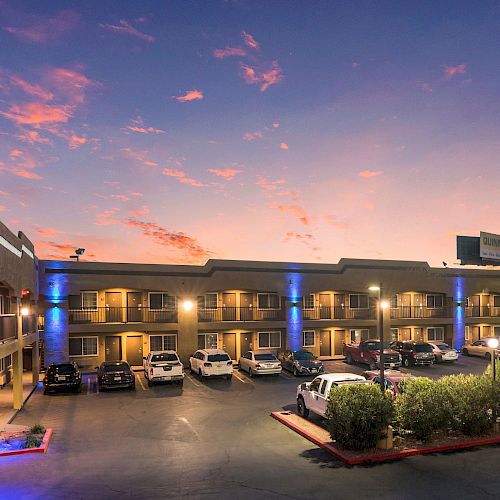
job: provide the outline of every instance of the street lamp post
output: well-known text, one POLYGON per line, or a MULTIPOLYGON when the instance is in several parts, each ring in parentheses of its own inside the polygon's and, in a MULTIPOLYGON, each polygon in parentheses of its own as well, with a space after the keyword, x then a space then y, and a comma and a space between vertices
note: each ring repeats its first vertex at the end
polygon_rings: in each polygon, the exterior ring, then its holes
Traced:
POLYGON ((388 303, 382 299, 382 285, 377 286, 370 286, 369 290, 373 292, 377 292, 377 323, 378 337, 380 342, 379 367, 379 371, 380 387, 383 392, 385 391, 385 370, 384 347, 384 326, 383 317, 385 309, 388 307, 388 303))
POLYGON ((498 339, 494 338, 488 340, 487 344, 492 350, 490 357, 492 365, 492 376, 494 381, 496 381, 496 351, 498 347, 499 343, 498 339))

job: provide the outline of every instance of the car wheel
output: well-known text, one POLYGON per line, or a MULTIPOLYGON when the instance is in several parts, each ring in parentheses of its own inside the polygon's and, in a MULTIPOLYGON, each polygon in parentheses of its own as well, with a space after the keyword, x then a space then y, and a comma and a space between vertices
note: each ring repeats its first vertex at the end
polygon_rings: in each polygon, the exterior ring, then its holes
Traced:
POLYGON ((48 395, 48 390, 46 389, 44 389, 43 392, 44 395, 48 395))
POLYGON ((410 362, 408 357, 405 357, 404 361, 403 363, 405 367, 409 368, 410 366, 410 362))
POLYGON ((485 358, 488 362, 491 361, 491 355, 490 353, 486 353, 485 356, 485 358))
POLYGON ((80 393, 82 392, 82 388, 81 383, 77 385, 76 389, 76 393, 80 393))
POLYGON ((351 355, 349 352, 346 357, 346 363, 350 365, 354 364, 353 363, 353 360, 351 355))
POLYGON ((205 377, 204 377, 201 369, 200 367, 198 374, 201 380, 202 381, 203 381, 205 377))
POLYGON ((469 353, 467 349, 463 349, 462 352, 462 353, 464 356, 468 356, 469 354, 469 353))
POLYGON ((249 377, 252 378, 253 376, 253 372, 251 368, 249 368, 248 373, 249 377))
POLYGON ((226 376, 226 380, 231 381, 232 379, 232 375, 230 374, 226 376))
POLYGON ((300 395, 297 399, 297 411, 299 415, 300 416, 304 418, 308 418, 309 414, 309 408, 308 410, 303 399, 300 395))
POLYGON ((296 378, 297 377, 299 376, 299 372, 297 371, 296 367, 293 367, 293 374, 296 378))
POLYGON ((133 384, 129 387, 129 390, 135 390, 136 388, 135 383, 133 384))
POLYGON ((152 381, 148 378, 147 377, 147 381, 148 387, 152 387, 153 385, 152 381))

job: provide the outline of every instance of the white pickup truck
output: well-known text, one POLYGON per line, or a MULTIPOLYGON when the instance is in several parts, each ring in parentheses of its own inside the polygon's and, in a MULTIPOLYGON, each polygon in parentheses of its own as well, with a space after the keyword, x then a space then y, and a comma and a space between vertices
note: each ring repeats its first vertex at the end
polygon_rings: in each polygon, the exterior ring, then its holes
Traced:
POLYGON ((180 385, 183 385, 184 373, 183 366, 176 352, 174 351, 151 351, 148 356, 143 358, 144 372, 149 388, 156 382, 174 382, 180 385))
POLYGON ((297 410, 299 415, 307 419, 311 411, 324 418, 326 417, 327 400, 330 390, 333 386, 350 385, 355 384, 360 385, 371 384, 374 382, 366 380, 363 376, 350 373, 331 373, 318 376, 311 382, 305 382, 299 385, 297 389, 297 410))

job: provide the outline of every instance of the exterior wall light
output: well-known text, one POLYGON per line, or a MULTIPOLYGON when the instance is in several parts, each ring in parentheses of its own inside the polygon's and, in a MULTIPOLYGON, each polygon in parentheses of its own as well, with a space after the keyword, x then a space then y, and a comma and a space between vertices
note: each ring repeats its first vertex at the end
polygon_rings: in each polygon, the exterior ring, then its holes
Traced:
POLYGON ((488 346, 493 349, 497 349, 499 344, 499 342, 497 338, 492 338, 487 341, 488 346))
POLYGON ((22 309, 21 307, 21 315, 24 316, 28 316, 29 314, 29 309, 27 307, 23 307, 22 309))
POLYGON ((187 312, 192 310, 194 306, 193 302, 189 300, 185 300, 182 305, 184 310, 187 312))
POLYGON ((388 301, 381 301, 380 304, 381 309, 384 310, 388 308, 389 306, 389 305, 388 301))
POLYGON ((380 287, 378 286, 371 286, 367 289, 370 291, 374 292, 378 292, 380 291, 380 287))

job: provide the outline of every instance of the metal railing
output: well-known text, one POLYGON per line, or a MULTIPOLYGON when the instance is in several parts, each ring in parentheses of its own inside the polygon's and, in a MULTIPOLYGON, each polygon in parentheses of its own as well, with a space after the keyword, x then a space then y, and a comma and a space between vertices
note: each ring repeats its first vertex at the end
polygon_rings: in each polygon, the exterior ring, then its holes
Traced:
POLYGON ((198 321, 203 322, 232 321, 277 321, 286 319, 283 309, 261 309, 253 307, 218 307, 220 308, 208 309, 198 309, 198 321))
POLYGON ((68 310, 68 320, 70 324, 109 323, 176 323, 178 319, 177 309, 153 309, 145 307, 141 308, 135 307, 100 307, 95 309, 72 309, 68 310))
POLYGON ((316 320, 347 319, 360 319, 365 320, 376 319, 376 311, 372 308, 367 308, 353 309, 340 306, 320 306, 303 310, 303 320, 316 320))
POLYGON ((470 306, 465 308, 465 317, 500 317, 500 307, 484 306, 470 306))
POLYGON ((422 306, 399 306, 395 308, 391 308, 391 319, 424 318, 449 318, 453 317, 452 310, 450 307, 433 308, 429 308, 422 306))
POLYGON ((22 331, 23 335, 34 333, 36 333, 38 329, 38 320, 37 315, 33 314, 29 315, 27 315, 22 317, 22 331))
POLYGON ((13 314, 9 314, 5 315, 0 315, 0 343, 10 340, 15 340, 17 337, 17 316, 13 314))

